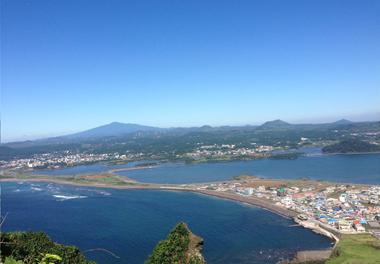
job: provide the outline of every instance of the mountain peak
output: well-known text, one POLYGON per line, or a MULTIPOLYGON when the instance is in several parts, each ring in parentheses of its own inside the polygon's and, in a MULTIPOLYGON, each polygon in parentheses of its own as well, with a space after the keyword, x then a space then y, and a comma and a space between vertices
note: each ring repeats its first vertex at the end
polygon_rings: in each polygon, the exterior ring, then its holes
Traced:
POLYGON ((97 127, 84 131, 74 134, 68 136, 68 137, 73 138, 94 138, 112 136, 118 136, 122 135, 136 132, 141 131, 145 132, 146 131, 154 131, 159 130, 159 128, 130 123, 113 122, 108 124, 97 127))
POLYGON ((345 119, 341 119, 339 120, 334 122, 334 124, 340 124, 338 125, 345 124, 349 124, 354 123, 352 121, 345 119))
POLYGON ((262 128, 279 128, 288 127, 290 124, 282 120, 278 119, 275 120, 269 121, 268 121, 261 125, 262 128))
POLYGON ((109 125, 122 125, 123 123, 115 121, 108 124, 109 125))

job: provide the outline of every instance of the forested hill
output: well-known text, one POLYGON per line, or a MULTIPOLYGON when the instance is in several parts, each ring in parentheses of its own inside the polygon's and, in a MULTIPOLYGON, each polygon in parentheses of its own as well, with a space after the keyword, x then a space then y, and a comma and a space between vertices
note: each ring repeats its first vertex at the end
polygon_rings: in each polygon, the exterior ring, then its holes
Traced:
POLYGON ((361 140, 353 139, 348 139, 350 140, 339 141, 341 142, 335 144, 324 147, 322 150, 325 153, 356 153, 371 152, 375 152, 380 151, 380 146, 378 145, 372 144, 361 140))

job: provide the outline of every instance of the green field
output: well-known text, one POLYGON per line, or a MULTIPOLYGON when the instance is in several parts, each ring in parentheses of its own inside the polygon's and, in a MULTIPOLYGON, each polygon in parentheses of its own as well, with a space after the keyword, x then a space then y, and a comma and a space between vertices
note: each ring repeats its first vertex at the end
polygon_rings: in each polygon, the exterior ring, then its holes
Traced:
POLYGON ((4 179, 11 178, 22 180, 26 180, 30 179, 31 180, 36 179, 49 181, 50 180, 75 183, 84 184, 96 184, 117 185, 117 186, 124 185, 129 185, 133 184, 133 181, 121 176, 111 173, 86 174, 70 175, 50 176, 41 174, 41 175, 36 174, 32 174, 28 172, 24 172, 14 171, 9 170, 0 174, 0 179, 4 179))
POLYGON ((74 183, 95 184, 119 185, 124 185, 128 184, 122 177, 117 175, 105 173, 97 175, 83 175, 71 177, 62 177, 62 179, 74 182, 74 183))
POLYGON ((325 264, 369 264, 380 263, 380 241, 371 236, 372 235, 365 234, 361 235, 345 235, 342 237, 333 253, 333 256, 325 264))

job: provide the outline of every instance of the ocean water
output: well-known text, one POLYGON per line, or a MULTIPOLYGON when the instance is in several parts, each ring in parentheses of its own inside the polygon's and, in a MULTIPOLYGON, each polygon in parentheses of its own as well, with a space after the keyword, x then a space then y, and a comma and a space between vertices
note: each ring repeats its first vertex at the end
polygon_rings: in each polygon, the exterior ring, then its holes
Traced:
POLYGON ((226 180, 243 174, 259 176, 269 178, 289 179, 306 178, 339 182, 361 183, 372 184, 380 184, 380 154, 357 154, 353 155, 316 155, 304 156, 294 160, 284 159, 269 159, 213 163, 193 164, 189 165, 181 164, 169 164, 156 168, 149 169, 119 172, 118 174, 143 182, 166 183, 179 183, 208 182, 226 180))
POLYGON ((114 165, 108 165, 105 163, 98 163, 87 165, 80 165, 71 167, 67 167, 58 169, 38 169, 34 171, 34 174, 38 174, 54 176, 65 175, 75 175, 80 174, 95 173, 99 173, 106 172, 112 169, 114 169, 129 168, 143 163, 150 162, 155 162, 153 161, 133 161, 135 162, 130 162, 126 164, 114 165))
POLYGON ((92 164, 90 165, 80 165, 71 167, 67 167, 59 169, 42 169, 36 170, 35 169, 34 174, 38 174, 54 176, 65 175, 72 175, 90 173, 96 173, 105 172, 109 170, 108 166, 104 164, 92 164))
MULTIPOLYGON (((209 163, 195 164, 173 163, 164 163, 155 168, 147 169, 124 171, 117 172, 119 175, 126 176, 141 182, 164 183, 192 183, 207 182, 229 180, 236 176, 244 174, 272 178, 291 179, 306 178, 339 182, 374 184, 380 184, 380 154, 329 155, 321 155, 318 150, 312 149, 307 155, 294 160, 282 159, 270 159, 209 163)), ((142 162, 136 162, 123 165, 108 166, 103 164, 98 164, 78 166, 55 170, 39 170, 35 173, 50 175, 63 175, 104 172, 113 169, 131 167, 142 162)))
POLYGON ((82 251, 97 248, 104 248, 111 251, 120 258, 116 258, 104 252, 94 251, 85 253, 89 258, 101 263, 113 264, 120 263, 143 263, 159 240, 165 238, 170 229, 179 221, 185 221, 194 233, 203 237, 205 241, 203 253, 208 263, 275 263, 281 259, 288 258, 298 250, 315 249, 323 249, 331 246, 331 241, 304 228, 292 226, 294 222, 259 208, 232 201, 224 200, 197 194, 168 191, 138 190, 118 190, 77 187, 43 183, 2 183, 1 206, 2 214, 9 213, 2 231, 21 230, 46 231, 56 242, 78 245, 82 251))

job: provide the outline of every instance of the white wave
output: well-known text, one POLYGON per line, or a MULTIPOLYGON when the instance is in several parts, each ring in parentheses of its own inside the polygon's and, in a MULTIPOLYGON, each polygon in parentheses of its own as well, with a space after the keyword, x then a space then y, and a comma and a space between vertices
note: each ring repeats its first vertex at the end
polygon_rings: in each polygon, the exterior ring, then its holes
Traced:
POLYGON ((42 189, 37 187, 31 187, 31 190, 38 191, 42 191, 42 189))
POLYGON ((76 199, 87 198, 87 196, 73 195, 69 196, 71 195, 53 195, 54 197, 59 199, 61 200, 65 200, 76 199))
POLYGON ((47 186, 47 188, 51 191, 60 191, 60 188, 59 187, 51 186, 47 186))
POLYGON ((105 196, 109 196, 112 194, 106 191, 102 191, 95 189, 89 189, 81 187, 78 188, 74 189, 79 192, 83 192, 92 193, 99 194, 105 196))

